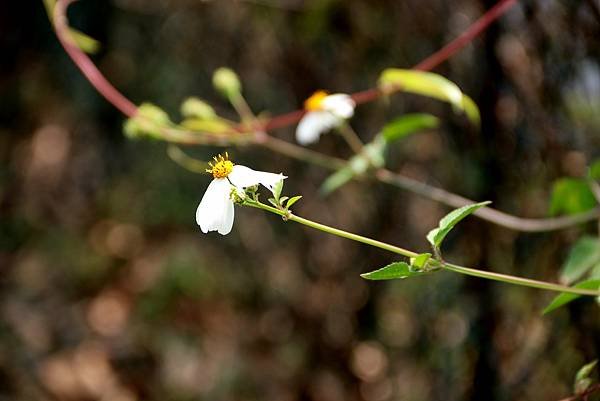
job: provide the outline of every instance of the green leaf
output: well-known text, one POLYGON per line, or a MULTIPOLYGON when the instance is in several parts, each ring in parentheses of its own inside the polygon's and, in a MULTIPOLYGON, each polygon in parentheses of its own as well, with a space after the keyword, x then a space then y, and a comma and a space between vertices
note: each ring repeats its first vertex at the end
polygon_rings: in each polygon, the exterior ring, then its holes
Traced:
POLYGON ((283 187, 283 178, 273 185, 273 189, 272 190, 274 197, 274 198, 279 204, 280 198, 280 197, 283 187))
POLYGON ((581 179, 569 178, 562 178, 554 182, 550 203, 550 215, 565 214, 577 214, 592 209, 596 206, 597 202, 586 181, 581 179))
POLYGON ((585 365, 581 368, 578 371, 575 377, 575 381, 578 381, 585 378, 589 377, 593 370, 596 366, 599 360, 595 360, 585 365))
POLYGON ((597 263, 591 270, 589 277, 592 278, 600 279, 600 263, 597 263))
POLYGON ((581 394, 586 391, 593 382, 593 379, 590 378, 590 375, 597 364, 598 360, 594 360, 580 368, 576 374, 574 382, 574 386, 573 386, 575 394, 581 394))
POLYGON ((299 195, 298 196, 294 196, 291 198, 289 200, 286 205, 286 208, 289 208, 299 200, 303 197, 299 195))
POLYGON ((588 176, 593 179, 598 180, 600 180, 600 159, 596 159, 590 166, 588 170, 588 176))
POLYGON ((348 161, 348 165, 336 171, 325 180, 321 186, 320 191, 322 195, 328 195, 354 178, 363 174, 371 167, 381 168, 385 163, 384 154, 386 147, 386 142, 382 135, 377 135, 371 142, 365 145, 362 153, 354 156, 348 161))
POLYGON ((395 262, 380 269, 367 273, 361 274, 361 278, 362 277, 369 280, 382 280, 399 279, 403 279, 409 277, 417 276, 425 274, 424 272, 420 272, 412 271, 410 266, 404 262, 395 262))
POLYGON ((423 253, 421 254, 420 254, 416 257, 411 259, 411 263, 412 267, 419 269, 423 269, 426 265, 429 259, 431 258, 432 254, 430 253, 423 253))
MULTIPOLYGON (((90 54, 94 54, 99 51, 101 46, 99 41, 76 29, 68 27, 68 33, 71 39, 75 44, 77 46, 86 53, 90 54)), ((54 9, 56 2, 55 0, 43 0, 46 11, 49 19, 54 26, 54 9)))
POLYGON ((463 109, 468 118, 472 123, 478 127, 480 127, 481 122, 481 118, 479 109, 475 102, 467 95, 463 95, 463 109))
POLYGON ((356 175, 350 166, 339 169, 328 177, 323 183, 320 188, 321 194, 326 195, 331 193, 351 180, 356 175))
POLYGON ((471 98, 462 93, 459 87, 449 80, 437 74, 421 71, 401 69, 387 69, 382 72, 379 81, 379 87, 384 93, 388 93, 398 90, 413 93, 438 99, 449 103, 457 110, 464 112, 473 124, 480 126, 480 114, 478 108, 471 98))
POLYGON ((100 42, 84 33, 72 28, 69 28, 69 34, 77 46, 86 53, 90 54, 94 54, 98 52, 101 47, 100 42))
POLYGON ((278 202, 273 198, 268 198, 268 200, 273 206, 278 207, 278 202))
POLYGON ((382 134, 378 134, 371 142, 365 145, 363 151, 366 161, 367 166, 363 169, 365 170, 372 166, 372 167, 379 168, 383 167, 385 163, 385 158, 384 154, 387 146, 387 142, 382 134))
MULTIPOLYGON (((574 294, 568 293, 561 293, 560 295, 556 296, 548 306, 543 310, 542 314, 546 314, 555 310, 581 297, 581 295, 574 294)), ((591 289, 600 289, 600 279, 590 279, 581 282, 573 286, 574 288, 591 289)))
POLYGON ((430 231, 427 235, 428 240, 434 248, 439 248, 446 235, 452 230, 457 223, 480 208, 491 203, 489 200, 484 202, 464 206, 451 212, 441 219, 438 227, 430 231))
POLYGON ((438 127, 439 123, 439 119, 431 114, 423 113, 413 113, 411 114, 406 114, 393 120, 384 126, 381 132, 385 140, 389 143, 403 138, 413 133, 424 130, 438 127))
POLYGON ((593 267, 600 262, 600 240, 598 237, 584 236, 577 241, 571 248, 565 263, 561 270, 560 281, 570 285, 582 277, 593 267))

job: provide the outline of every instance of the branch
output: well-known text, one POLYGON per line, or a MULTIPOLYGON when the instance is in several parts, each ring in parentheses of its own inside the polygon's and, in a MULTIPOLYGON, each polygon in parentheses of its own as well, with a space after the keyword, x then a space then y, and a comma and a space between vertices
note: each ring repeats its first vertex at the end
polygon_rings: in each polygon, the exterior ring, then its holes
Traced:
POLYGON ((105 99, 125 115, 131 118, 137 113, 137 107, 128 99, 119 92, 102 74, 86 54, 79 49, 72 40, 68 30, 68 21, 66 15, 66 10, 71 3, 76 0, 58 0, 54 6, 53 17, 55 30, 58 38, 64 49, 86 78, 105 99))
MULTIPOLYGON (((297 122, 304 113, 302 109, 275 117, 263 124, 263 130, 259 130, 253 135, 237 135, 234 140, 222 135, 200 135, 196 133, 170 128, 163 129, 166 139, 172 142, 189 145, 206 144, 226 146, 231 145, 253 144, 267 148, 296 159, 312 163, 328 169, 338 169, 347 165, 344 160, 329 156, 277 139, 262 132, 291 125, 297 122)), ((54 10, 55 29, 58 38, 70 57, 97 91, 110 103, 131 119, 137 112, 136 106, 113 87, 106 79, 85 53, 80 50, 72 41, 68 33, 68 21, 66 15, 67 7, 75 0, 57 0, 54 10)), ((577 215, 545 219, 533 219, 521 218, 486 207, 479 210, 474 214, 485 220, 517 231, 536 232, 557 230, 593 220, 600 216, 600 208, 577 215)), ((456 39, 420 63, 415 68, 425 70, 433 68, 446 60, 466 45, 515 4, 517 0, 502 0, 488 11, 456 39)), ((412 192, 452 207, 459 207, 474 201, 381 168, 373 176, 380 181, 412 192)), ((375 100, 379 95, 377 88, 354 94, 353 98, 359 103, 375 100)))

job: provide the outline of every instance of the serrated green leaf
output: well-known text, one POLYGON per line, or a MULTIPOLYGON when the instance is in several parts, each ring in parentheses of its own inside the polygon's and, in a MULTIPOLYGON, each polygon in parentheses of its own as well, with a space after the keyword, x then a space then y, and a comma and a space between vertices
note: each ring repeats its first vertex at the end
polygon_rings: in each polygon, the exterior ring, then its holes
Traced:
POLYGON ((439 126, 439 119, 431 114, 423 113, 412 113, 410 114, 406 114, 393 120, 384 126, 381 133, 384 138, 388 143, 399 140, 409 135, 423 130, 435 128, 439 126))
POLYGON ((430 253, 424 253, 420 254, 416 257, 411 259, 411 263, 412 267, 414 267, 418 269, 423 269, 426 265, 429 259, 431 258, 432 254, 430 253))
POLYGON ((560 281, 570 285, 582 277, 593 267, 600 262, 600 240, 598 237, 584 236, 577 241, 571 248, 568 256, 561 270, 560 281))
POLYGON ((565 214, 577 214, 592 209, 596 206, 597 202, 588 184, 585 180, 572 178, 562 178, 554 182, 550 203, 550 215, 565 214))
POLYGON ((402 279, 425 274, 424 272, 420 272, 412 271, 410 266, 404 262, 395 262, 380 269, 367 273, 361 274, 361 278, 362 277, 369 280, 379 280, 402 279))
POLYGON ((439 248, 446 235, 453 229, 456 224, 466 217, 473 213, 480 208, 492 203, 489 200, 484 202, 464 206, 451 212, 441 219, 438 227, 430 231, 427 235, 427 239, 434 248, 439 248))
MULTIPOLYGON (((546 314, 555 310, 581 297, 581 295, 574 294, 568 293, 561 293, 560 295, 556 296, 548 306, 543 310, 542 314, 546 314)), ((573 286, 574 288, 591 289, 600 289, 600 279, 590 279, 581 282, 573 286)))
POLYGON ((286 205, 286 208, 289 208, 299 200, 303 197, 299 195, 298 196, 294 196, 290 198, 286 205))
POLYGON ((421 71, 401 69, 385 69, 380 76, 379 83, 381 90, 385 93, 396 90, 400 90, 434 98, 450 103, 455 109, 464 112, 472 123, 479 126, 480 122, 480 114, 478 108, 471 98, 463 94, 459 87, 449 80, 437 74, 421 71))

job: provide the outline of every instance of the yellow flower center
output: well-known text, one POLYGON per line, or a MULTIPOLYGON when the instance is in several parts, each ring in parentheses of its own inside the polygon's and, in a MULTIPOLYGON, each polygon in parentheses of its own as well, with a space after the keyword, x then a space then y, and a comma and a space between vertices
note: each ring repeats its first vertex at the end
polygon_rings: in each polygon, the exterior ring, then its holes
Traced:
POLYGON ((210 169, 206 169, 206 172, 211 173, 215 179, 225 178, 230 174, 232 170, 234 165, 229 159, 227 152, 226 152, 224 157, 220 154, 213 158, 214 162, 209 162, 210 169))
POLYGON ((305 110, 310 111, 312 111, 321 110, 323 101, 328 95, 327 91, 319 90, 313 94, 304 102, 304 106, 305 110))

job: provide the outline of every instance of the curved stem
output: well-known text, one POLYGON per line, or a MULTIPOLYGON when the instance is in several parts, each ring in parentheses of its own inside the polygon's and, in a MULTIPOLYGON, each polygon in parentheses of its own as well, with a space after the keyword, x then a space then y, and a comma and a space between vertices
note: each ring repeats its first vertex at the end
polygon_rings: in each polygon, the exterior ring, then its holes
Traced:
MULTIPOLYGON (((569 287, 557 284, 520 277, 481 270, 443 262, 445 263, 438 262, 441 268, 461 274, 527 287, 551 291, 568 293, 580 295, 596 296, 600 296, 600 291, 596 291, 588 289, 569 287)), ((255 201, 247 201, 244 205, 257 208, 282 216, 286 220, 290 220, 327 233, 359 242, 410 258, 418 256, 418 253, 396 246, 383 242, 326 225, 295 215, 289 211, 281 210, 271 206, 255 201)))
MULTIPOLYGON (((596 208, 589 211, 574 215, 549 218, 541 218, 537 219, 523 218, 508 214, 489 207, 484 207, 476 211, 474 215, 491 222, 507 228, 523 232, 545 232, 552 231, 574 226, 583 223, 595 220, 600 216, 600 208, 596 208)), ((434 187, 425 183, 392 172, 386 169, 379 169, 374 174, 379 181, 401 188, 455 208, 461 207, 476 202, 469 199, 442 189, 434 187)))
POLYGON ((345 120, 337 129, 343 138, 352 150, 357 155, 362 153, 364 149, 364 144, 358 135, 345 120))
POLYGON ((86 54, 81 51, 73 42, 70 36, 68 26, 68 22, 66 14, 67 7, 75 0, 58 0, 54 6, 53 15, 54 25, 57 36, 60 42, 65 50, 86 78, 103 97, 128 117, 132 117, 136 115, 137 111, 137 107, 128 99, 119 92, 102 74, 86 54))
MULTIPOLYGON (((252 137, 248 134, 243 137, 236 135, 235 139, 222 135, 204 135, 171 128, 164 128, 165 138, 174 143, 191 145, 206 144, 222 146, 241 145, 252 143, 267 148, 296 159, 305 161, 330 169, 338 169, 347 165, 344 160, 321 154, 272 137, 261 131, 252 137)), ((95 66, 88 56, 73 44, 68 32, 68 21, 66 15, 66 9, 73 0, 57 0, 54 10, 55 31, 59 40, 70 57, 97 91, 125 115, 132 117, 137 114, 137 107, 113 87, 95 66)), ((528 219, 510 215, 488 207, 477 210, 476 216, 496 224, 519 231, 530 232, 539 232, 557 230, 600 218, 600 209, 596 209, 576 215, 547 219, 528 219)), ((455 53, 481 32, 495 19, 499 17, 515 4, 516 0, 502 0, 479 19, 461 36, 416 66, 423 70, 434 67, 455 53)), ((447 191, 419 182, 384 169, 375 172, 375 177, 381 181, 453 207, 460 207, 473 201, 447 191)), ((302 109, 273 118, 262 125, 266 131, 290 125, 298 121, 304 113, 302 109)), ((359 103, 375 99, 378 95, 377 88, 355 94, 354 98, 359 103)))

